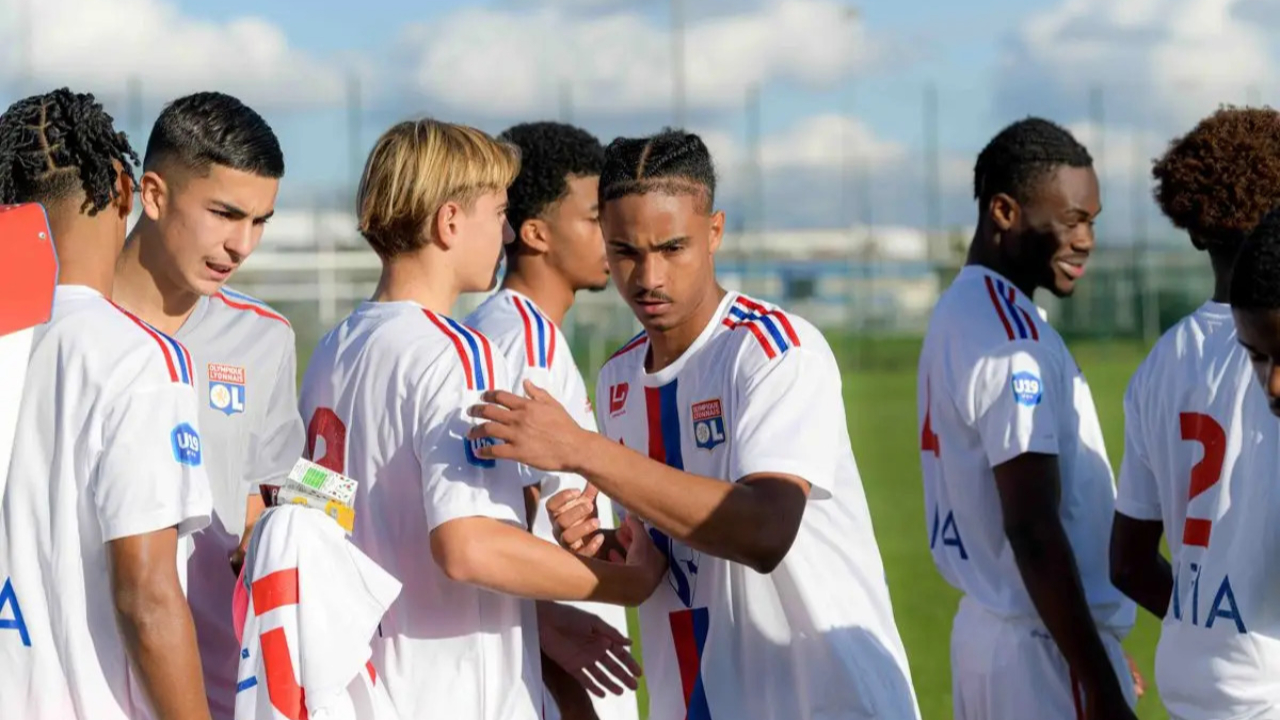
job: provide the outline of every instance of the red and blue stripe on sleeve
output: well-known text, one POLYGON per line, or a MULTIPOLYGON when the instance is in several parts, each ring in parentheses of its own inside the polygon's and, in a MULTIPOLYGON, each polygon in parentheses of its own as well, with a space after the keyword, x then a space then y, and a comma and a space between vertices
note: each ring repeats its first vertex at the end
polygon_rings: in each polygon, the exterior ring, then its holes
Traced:
POLYGON ((1016 302, 1016 291, 1014 287, 1006 284, 1003 280, 986 275, 984 279, 990 300, 1004 328, 1009 340, 1022 339, 1039 340, 1038 329, 1030 314, 1016 302))
POLYGON ((484 335, 461 324, 446 316, 441 316, 424 309, 424 313, 428 318, 452 343, 461 361, 469 390, 485 391, 493 388, 493 363, 490 343, 484 335))
POLYGON ((194 366, 188 350, 176 340, 161 332, 131 313, 117 305, 115 307, 155 341, 159 347, 165 359, 166 368, 171 382, 194 385, 194 366))
POLYGON ((556 345, 556 335, 554 326, 546 316, 541 313, 531 301, 512 295, 511 299, 521 317, 523 323, 526 353, 526 362, 529 367, 550 368, 554 360, 556 345))
POLYGON ((739 296, 730 307, 728 316, 721 322, 730 329, 745 328, 751 332, 769 359, 777 357, 800 344, 798 336, 786 315, 777 309, 772 310, 743 296, 739 296))

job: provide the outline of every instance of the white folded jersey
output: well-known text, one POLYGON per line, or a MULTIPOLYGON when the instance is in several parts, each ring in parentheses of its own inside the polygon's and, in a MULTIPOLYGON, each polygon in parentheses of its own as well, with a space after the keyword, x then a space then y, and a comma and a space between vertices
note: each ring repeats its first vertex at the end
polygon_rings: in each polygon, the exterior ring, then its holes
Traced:
POLYGON ((118 308, 88 286, 58 286, 50 322, 36 329, 16 430, 14 451, 0 498, 0 669, 0 703, 4 716, 26 720, 146 720, 155 716, 125 650, 112 597, 107 542, 177 527, 180 554, 173 559, 184 582, 187 536, 208 524, 211 506, 188 351, 179 343, 118 308))
POLYGON ((1280 706, 1280 571, 1264 560, 1279 551, 1280 493, 1276 492, 1276 468, 1280 466, 1280 421, 1269 412, 1246 351, 1239 345, 1229 305, 1207 302, 1165 333, 1132 377, 1125 396, 1125 446, 1116 511, 1139 520, 1162 521, 1175 575, 1175 586, 1157 650, 1156 679, 1169 712, 1184 720, 1215 720, 1260 717, 1280 706))

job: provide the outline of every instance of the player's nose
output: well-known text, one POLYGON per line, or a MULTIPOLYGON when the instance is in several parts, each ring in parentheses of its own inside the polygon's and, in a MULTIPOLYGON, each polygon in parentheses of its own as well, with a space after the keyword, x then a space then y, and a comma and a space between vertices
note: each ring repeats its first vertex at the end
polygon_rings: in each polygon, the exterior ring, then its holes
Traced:
POLYGON ((665 278, 665 265, 660 254, 656 253, 644 255, 635 274, 637 285, 646 290, 654 290, 663 286, 665 278))

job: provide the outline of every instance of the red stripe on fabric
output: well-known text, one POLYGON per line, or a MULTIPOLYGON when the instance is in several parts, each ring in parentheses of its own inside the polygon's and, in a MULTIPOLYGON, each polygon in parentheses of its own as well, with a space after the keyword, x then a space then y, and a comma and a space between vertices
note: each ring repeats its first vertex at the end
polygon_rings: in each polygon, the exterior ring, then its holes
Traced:
POLYGON ((472 328, 468 328, 478 338, 483 349, 486 371, 485 381, 489 389, 493 389, 493 362, 491 348, 490 344, 486 336, 472 328))
POLYGON ((256 305, 234 301, 223 294, 219 292, 213 296, 221 301, 228 306, 234 309, 252 312, 262 317, 278 321, 283 323, 289 325, 288 320, 283 316, 256 305))
POLYGON ((750 330, 764 350, 769 359, 773 359, 776 355, 776 351, 774 350, 762 331, 758 326, 758 321, 748 321, 739 324, 750 330))
POLYGON ((1185 522, 1182 542, 1184 546, 1199 547, 1208 547, 1211 534, 1212 522, 1202 518, 1194 518, 1188 517, 1185 522))
POLYGON ((283 628, 275 628, 262 634, 260 638, 262 656, 269 698, 273 708, 291 720, 307 720, 308 715, 305 703, 305 694, 298 682, 294 672, 287 639, 283 628))
POLYGON ((1017 308, 1029 329, 1033 341, 1039 341, 1038 331, 1034 322, 1030 314, 1026 309, 1016 304, 1016 293, 1014 288, 1010 286, 1007 293, 1010 304, 1017 308))
POLYGON ((533 333, 531 321, 523 305, 516 296, 510 298, 521 316, 524 327, 524 332, 527 366, 531 367, 536 366, 536 362, 534 352, 532 335, 533 333))
POLYGON ((1002 303, 989 276, 985 276, 984 279, 991 301, 1006 331, 1009 341, 1014 339, 1014 331, 1002 307, 1002 303))
POLYGON ((645 395, 648 430, 648 453, 650 458, 662 463, 666 463, 666 454, 663 439, 661 419, 660 392, 658 388, 644 387, 645 395))
POLYGON ((374 666, 371 660, 366 662, 366 669, 370 679, 371 683, 376 686, 377 680, 377 675, 374 666))
POLYGON ((670 613, 669 619, 677 662, 680 673, 686 711, 689 706, 697 681, 700 663, 694 627, 693 610, 685 610, 670 613))
POLYGON ((800 346, 800 341, 793 327, 784 313, 777 309, 771 310, 762 305, 743 296, 739 296, 734 302, 761 315, 776 318, 782 326, 787 337, 793 346, 800 346))
POLYGON ((470 361, 464 348, 461 340, 447 325, 443 323, 429 310, 423 309, 424 314, 451 340, 461 360, 464 367, 464 372, 466 379, 467 387, 470 391, 475 389, 474 377, 470 361))
POLYGON ((298 589, 298 572, 296 568, 291 568, 272 573, 253 582, 251 587, 254 612, 255 616, 261 616, 277 608, 297 604, 299 596, 298 589))
POLYGON ((169 347, 156 331, 152 330, 147 324, 131 313, 112 303, 119 310, 152 338, 159 346, 165 359, 170 378, 172 382, 180 382, 180 377, 169 347))
POLYGON ((546 324, 549 337, 548 343, 547 362, 547 367, 550 368, 553 366, 554 356, 556 348, 556 342, 557 328, 544 314, 543 319, 546 324))
POLYGON ((1071 686, 1072 697, 1075 715, 1076 720, 1084 720, 1084 706, 1081 689, 1074 671, 1069 671, 1069 679, 1071 686))
POLYGON ((613 354, 610 359, 615 358, 628 352, 643 344, 647 341, 647 335, 641 335, 631 341, 613 354))

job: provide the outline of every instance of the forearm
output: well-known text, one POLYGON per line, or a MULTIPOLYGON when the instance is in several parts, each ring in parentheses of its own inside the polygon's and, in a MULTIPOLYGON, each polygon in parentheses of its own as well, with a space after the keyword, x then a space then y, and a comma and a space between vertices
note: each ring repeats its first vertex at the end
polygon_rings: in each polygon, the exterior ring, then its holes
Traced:
POLYGON ((1158 618, 1163 619, 1167 613, 1173 589, 1173 578, 1171 564, 1162 556, 1157 553, 1148 562, 1133 566, 1125 574, 1113 578, 1113 582, 1117 588, 1128 597, 1158 618))
POLYGON ((755 566, 772 551, 776 516, 750 485, 717 480, 681 471, 638 454, 599 435, 591 434, 592 440, 584 444, 579 457, 580 467, 574 469, 608 496, 669 536, 699 551, 740 563, 755 566))
POLYGON ((1047 520, 1016 525, 1007 529, 1017 565, 1025 586, 1042 621, 1071 669, 1084 685, 1099 692, 1120 692, 1119 684, 1089 608, 1072 549, 1060 522, 1054 517, 1047 520))
POLYGON ((643 601, 652 587, 646 587, 643 573, 637 568, 578 556, 506 523, 489 518, 462 518, 444 524, 432 533, 432 550, 437 562, 451 579, 479 586, 497 592, 538 600, 594 601, 620 605, 636 605, 643 601))
POLYGON ((172 592, 165 592, 151 600, 143 597, 141 592, 127 590, 116 599, 118 617, 127 652, 139 673, 142 685, 159 718, 167 720, 202 720, 210 717, 203 682, 194 626, 187 603, 177 588, 172 592))

